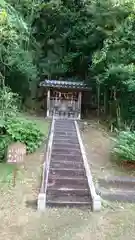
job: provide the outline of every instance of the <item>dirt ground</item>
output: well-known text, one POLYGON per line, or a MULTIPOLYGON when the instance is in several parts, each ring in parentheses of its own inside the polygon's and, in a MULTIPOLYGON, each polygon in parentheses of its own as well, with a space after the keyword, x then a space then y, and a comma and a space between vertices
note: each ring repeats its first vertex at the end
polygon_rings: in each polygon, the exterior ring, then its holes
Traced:
POLYGON ((112 172, 112 165, 110 161, 110 157, 111 143, 109 134, 106 132, 104 128, 95 121, 90 121, 86 123, 89 124, 85 126, 82 132, 82 136, 87 156, 88 161, 92 172, 93 177, 100 176, 98 175, 103 176, 107 174, 110 174, 110 169, 112 172))
MULTIPOLYGON (((135 175, 135 171, 129 168, 123 166, 117 163, 113 160, 111 158, 111 150, 113 146, 113 135, 109 132, 107 131, 106 127, 98 123, 97 121, 91 120, 92 121, 87 121, 87 125, 83 128, 82 135, 83 141, 85 148, 88 160, 94 180, 98 178, 99 177, 103 177, 111 175, 118 176, 125 175, 123 176, 128 175, 130 176, 135 175)), ((80 129, 82 129, 81 126, 80 129)))
MULTIPOLYGON (((121 204, 104 202, 102 210, 100 213, 92 213, 88 210, 70 209, 47 209, 45 213, 40 213, 35 210, 35 202, 38 193, 40 180, 41 168, 44 157, 44 146, 34 154, 27 156, 25 160, 25 169, 21 169, 18 174, 18 180, 15 188, 12 187, 11 182, 2 186, 0 190, 0 240, 75 240, 116 240, 120 240, 135 239, 135 234, 134 230, 135 224, 135 206, 131 204, 121 204)), ((110 163, 108 163, 109 153, 106 149, 110 148, 109 140, 105 133, 97 127, 91 127, 90 125, 89 130, 84 131, 83 137, 90 160, 92 171, 95 176, 99 173, 107 171, 110 167, 110 163), (98 167, 100 162, 100 168, 98 167)))

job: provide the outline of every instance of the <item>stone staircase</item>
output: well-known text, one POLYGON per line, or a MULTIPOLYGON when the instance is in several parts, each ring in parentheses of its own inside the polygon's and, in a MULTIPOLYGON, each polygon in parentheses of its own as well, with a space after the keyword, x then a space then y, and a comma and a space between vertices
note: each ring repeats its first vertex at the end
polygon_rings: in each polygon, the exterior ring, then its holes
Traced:
POLYGON ((92 179, 91 173, 89 167, 83 146, 77 122, 73 120, 69 119, 53 119, 52 124, 49 140, 48 144, 47 153, 43 170, 42 183, 40 191, 38 198, 38 209, 44 211, 46 207, 86 207, 96 211, 100 210, 101 206, 101 202, 100 198, 96 193, 92 179))
POLYGON ((85 170, 84 167, 81 150, 79 144, 76 130, 74 121, 70 120, 56 120, 55 122, 53 139, 49 171, 48 180, 46 199, 46 206, 85 206, 91 206, 91 197, 85 170))

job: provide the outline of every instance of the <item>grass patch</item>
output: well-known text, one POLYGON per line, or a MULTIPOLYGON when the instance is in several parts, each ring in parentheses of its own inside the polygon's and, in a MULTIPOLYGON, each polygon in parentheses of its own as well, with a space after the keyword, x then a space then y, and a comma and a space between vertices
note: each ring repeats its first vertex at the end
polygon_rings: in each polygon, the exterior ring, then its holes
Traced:
POLYGON ((48 133, 50 125, 50 121, 45 119, 45 118, 42 117, 32 116, 28 114, 23 115, 25 114, 23 114, 19 114, 21 115, 17 118, 19 118, 23 117, 23 119, 25 115, 25 119, 30 120, 38 126, 39 130, 41 130, 44 134, 46 137, 48 134, 48 133))
POLYGON ((11 182, 13 177, 13 171, 15 167, 14 165, 6 163, 0 163, 0 185, 4 185, 3 184, 11 182))

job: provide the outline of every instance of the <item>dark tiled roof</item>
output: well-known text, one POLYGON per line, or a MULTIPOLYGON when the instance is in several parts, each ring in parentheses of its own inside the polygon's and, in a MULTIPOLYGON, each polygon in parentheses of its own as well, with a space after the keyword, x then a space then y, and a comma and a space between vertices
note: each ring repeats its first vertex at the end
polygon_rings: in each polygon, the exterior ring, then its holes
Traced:
POLYGON ((64 88, 79 89, 89 89, 89 87, 83 82, 79 82, 67 81, 51 80, 45 80, 41 82, 40 82, 39 86, 49 87, 54 88, 64 88))

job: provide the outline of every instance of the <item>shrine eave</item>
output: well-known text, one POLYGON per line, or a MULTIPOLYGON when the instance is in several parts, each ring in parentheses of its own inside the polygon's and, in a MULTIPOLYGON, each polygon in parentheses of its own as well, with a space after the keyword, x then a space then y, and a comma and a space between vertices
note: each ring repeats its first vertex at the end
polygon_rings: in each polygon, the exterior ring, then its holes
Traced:
POLYGON ((39 85, 39 87, 52 88, 71 89, 86 90, 90 90, 90 87, 86 84, 84 82, 80 82, 66 81, 50 80, 43 80, 45 81, 41 81, 39 85))

